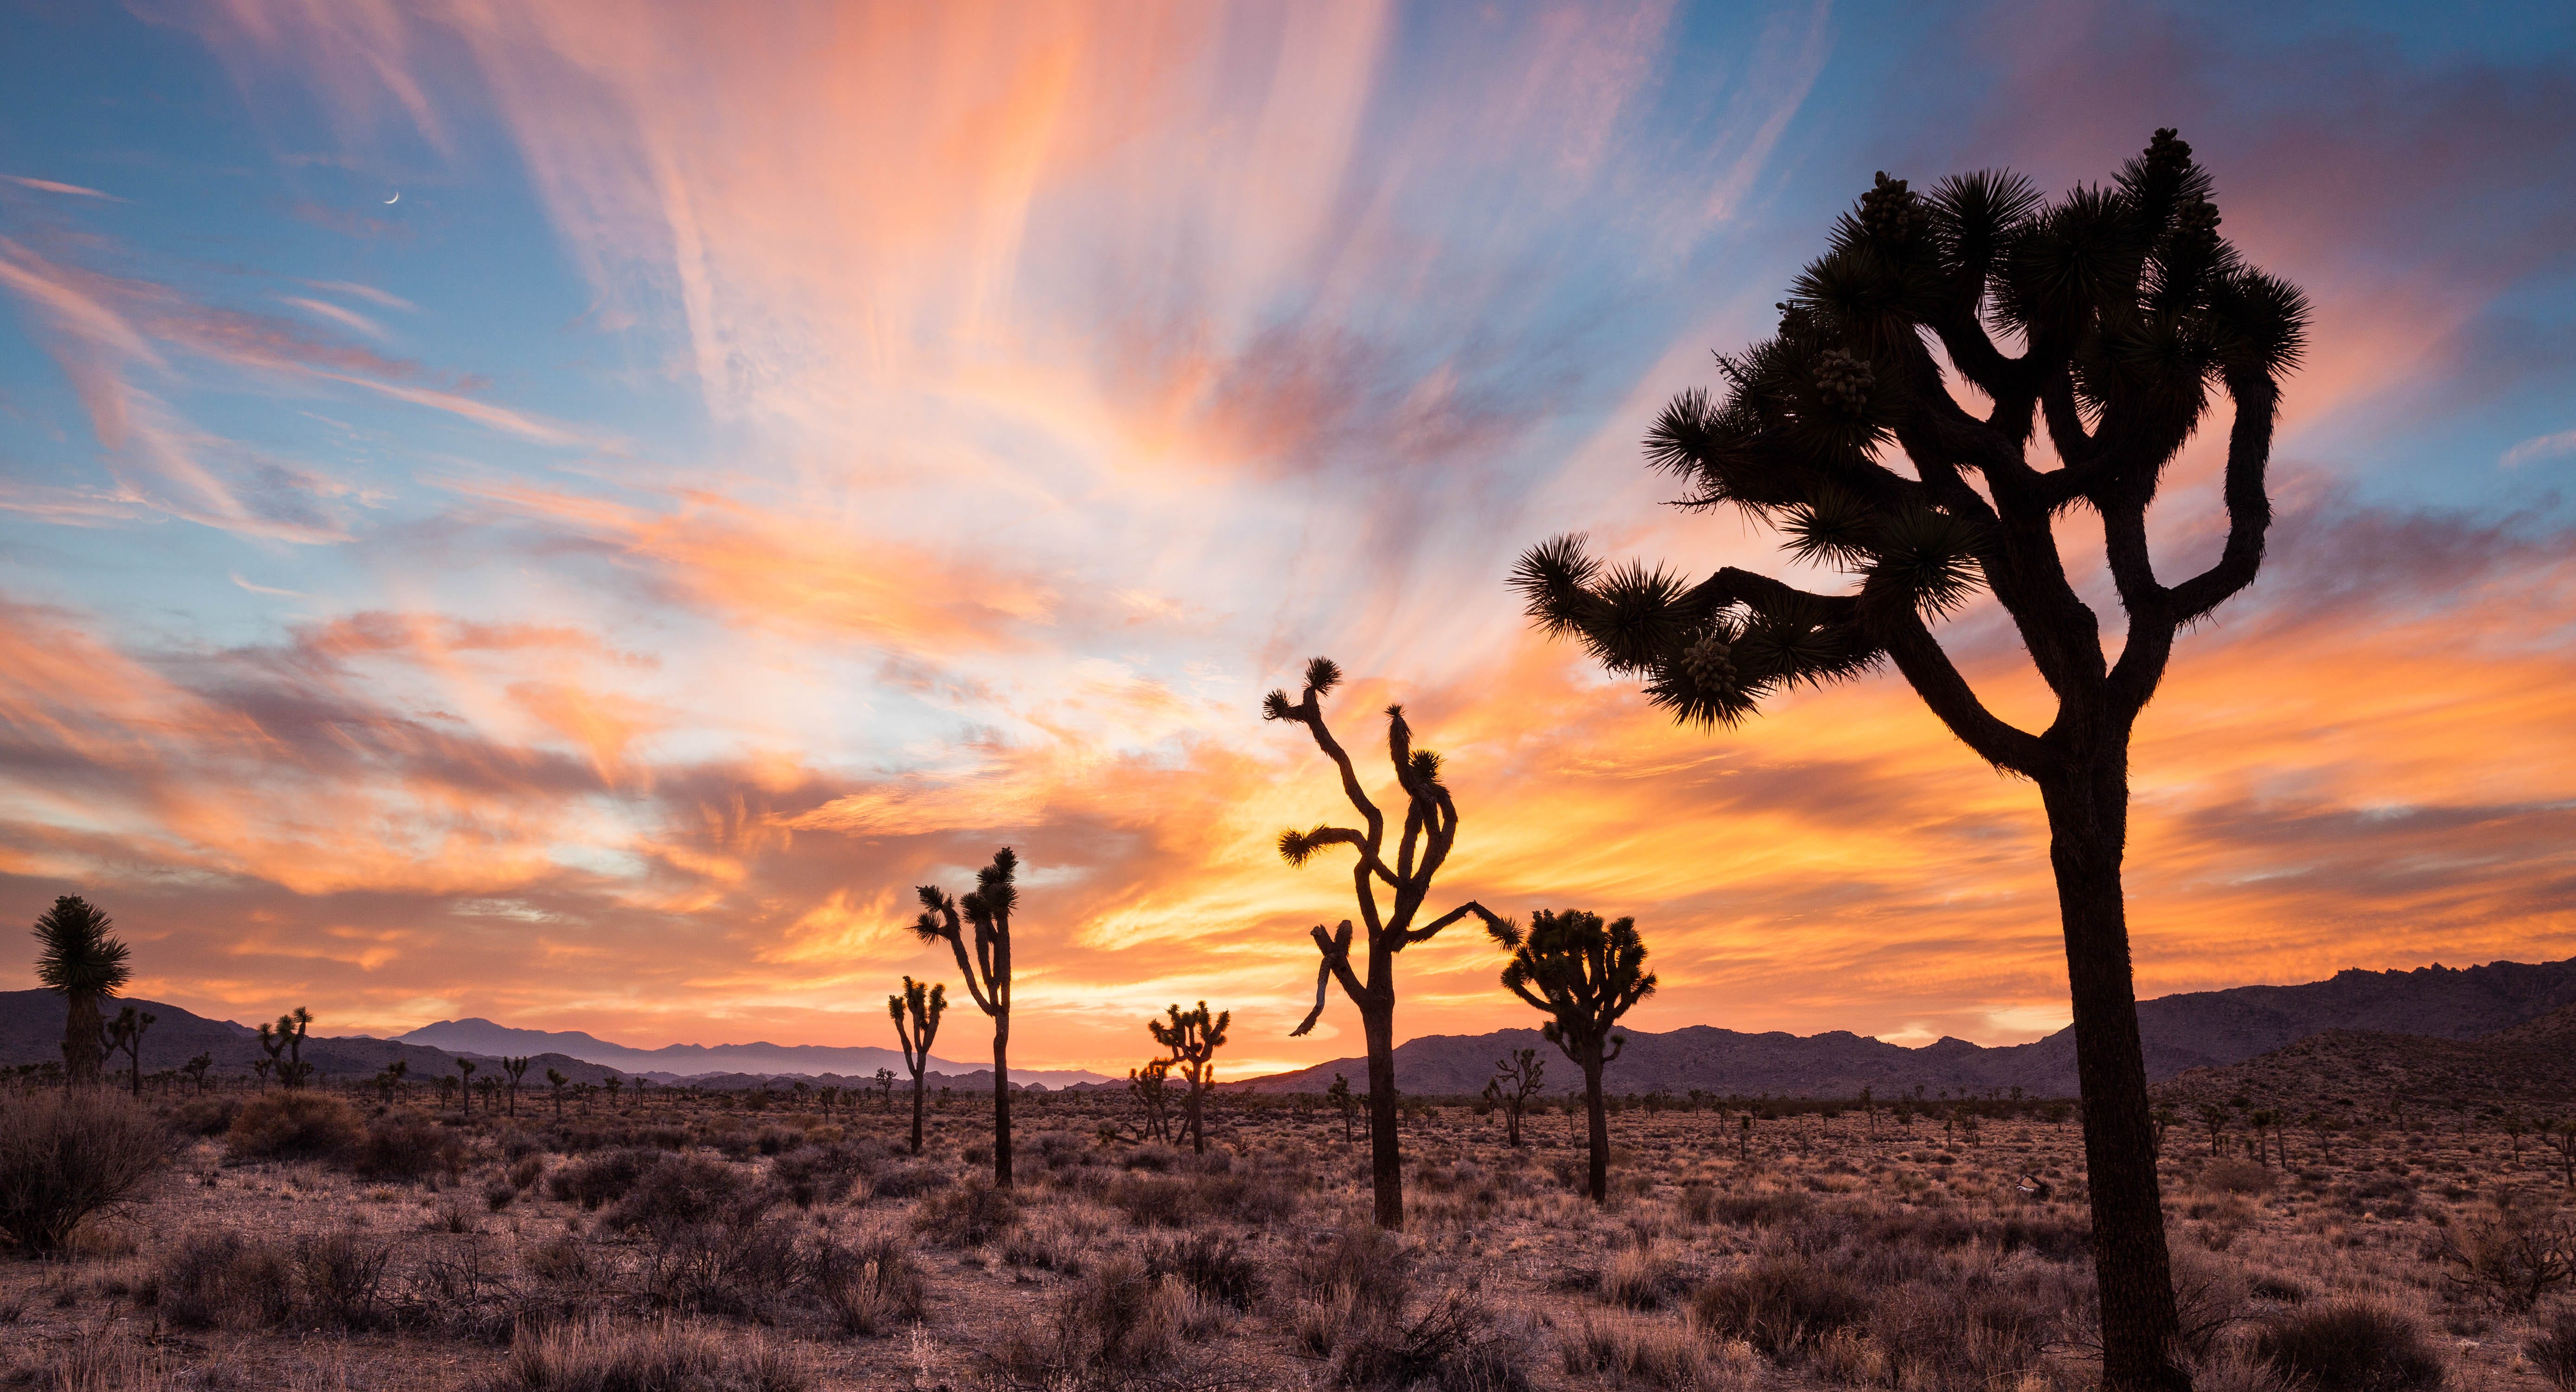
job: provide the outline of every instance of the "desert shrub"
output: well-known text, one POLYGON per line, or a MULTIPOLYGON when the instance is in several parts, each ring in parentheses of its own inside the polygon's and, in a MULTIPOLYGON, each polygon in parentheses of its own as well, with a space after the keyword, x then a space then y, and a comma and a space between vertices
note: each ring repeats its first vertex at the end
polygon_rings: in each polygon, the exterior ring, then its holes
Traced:
POLYGON ((789 1200, 800 1208, 809 1208, 817 1202, 836 1203, 847 1197, 858 1177, 869 1168, 869 1158, 862 1148, 839 1142, 807 1147, 779 1157, 771 1167, 770 1176, 783 1188, 789 1200))
POLYGON ((1739 1226, 1774 1227, 1804 1219, 1816 1208, 1813 1196, 1797 1191, 1721 1191, 1705 1184, 1685 1187, 1682 1197, 1683 1215, 1693 1223, 1719 1222, 1739 1226))
POLYGON ((2247 1195, 2267 1194, 2277 1187, 2278 1177, 2270 1168, 2252 1160, 2234 1156, 2212 1159, 2202 1167, 2196 1179, 2197 1186, 2208 1192, 2247 1195))
POLYGON ((389 1312, 383 1292, 384 1278, 394 1250, 392 1244, 362 1232, 346 1232, 298 1237, 289 1259, 294 1278, 293 1298, 299 1315, 341 1327, 362 1328, 378 1324, 389 1312))
POLYGON ((2559 1214, 2538 1212, 2506 1203, 2484 1216, 2448 1227, 2442 1235, 2442 1255, 2456 1270, 2455 1280, 2470 1293, 2510 1313, 2529 1312, 2553 1288, 2576 1276, 2576 1226, 2559 1214))
POLYGON ((603 1222, 615 1229, 642 1230, 664 1241, 680 1230, 711 1224, 744 1225, 757 1218, 776 1198, 775 1192, 753 1183, 743 1170, 733 1164, 697 1156, 659 1156, 603 1214, 603 1222))
POLYGON ((1354 1226, 1297 1254, 1286 1266, 1292 1291, 1311 1300, 1342 1295, 1361 1313, 1393 1315, 1411 1294, 1414 1253, 1398 1237, 1374 1226, 1354 1226))
POLYGON ((1976 1220, 1952 1211, 1915 1209, 1885 1211, 1868 1218, 1852 1236, 1864 1246, 1905 1246, 1932 1251, 1954 1250, 1974 1244, 2002 1252, 2028 1251, 2059 1262, 2090 1258, 2091 1230, 2086 1222, 2038 1215, 2015 1215, 1996 1220, 1976 1220))
POLYGON ((2523 1355, 2527 1362, 2555 1388, 2576 1390, 2576 1307, 2561 1305, 2536 1319, 2536 1333, 2523 1345, 2523 1355))
POLYGON ((241 1106, 226 1134, 227 1155, 235 1159, 320 1159, 337 1157, 355 1150, 365 1135, 354 1111, 340 1098, 312 1090, 294 1089, 260 1094, 241 1106))
POLYGON ((1099 1163, 1099 1157, 1085 1139, 1069 1131, 1053 1130, 1035 1134, 1025 1142, 1026 1152, 1053 1172, 1073 1167, 1099 1163))
POLYGON ((881 1170, 871 1177, 871 1191, 874 1196, 899 1199, 910 1198, 942 1188, 949 1184, 951 1177, 938 1167, 925 1164, 914 1164, 881 1170))
POLYGON ((1017 1266, 1060 1272, 1068 1276, 1081 1274, 1088 1264, 1088 1235, 1060 1216, 1048 1214, 1012 1228, 1001 1240, 998 1250, 1003 1261, 1017 1266))
POLYGON ((1010 1193, 979 1177, 937 1195, 923 1203, 914 1218, 915 1227, 944 1245, 962 1247, 979 1246, 989 1243, 1019 1221, 1018 1205, 1010 1193))
POLYGON ((1411 1320, 1385 1314, 1357 1321, 1342 1336, 1333 1367, 1334 1384, 1367 1392, 1523 1392, 1532 1386, 1526 1369, 1531 1355, 1522 1341, 1499 1328, 1489 1308, 1461 1293, 1451 1291, 1411 1320))
POLYGON ((1198 1229, 1218 1220, 1260 1227, 1289 1217, 1295 1210, 1295 1194, 1284 1179, 1273 1172, 1232 1172, 1162 1176, 1135 1174, 1120 1175, 1101 1195, 1105 1202, 1125 1212, 1136 1225, 1198 1229))
POLYGON ((169 1134, 161 1122, 123 1094, 101 1087, 16 1092, 0 1104, 0 1234, 25 1252, 45 1253, 59 1250, 85 1219, 114 1211, 140 1196, 161 1171, 169 1150, 169 1134))
POLYGON ((592 1154, 560 1166, 547 1179, 547 1193, 556 1200, 577 1202, 586 1210, 595 1210, 626 1195, 646 1172, 662 1163, 663 1153, 652 1149, 631 1148, 592 1154))
POLYGON ((294 1310, 294 1267, 289 1250, 278 1244, 249 1238, 228 1229, 187 1234, 163 1254, 142 1292, 169 1322, 184 1328, 259 1328, 283 1323, 294 1310))
POLYGON ((818 1251, 812 1283, 845 1335, 878 1336, 921 1320, 927 1310, 927 1279, 908 1241, 896 1232, 879 1230, 848 1247, 828 1246, 818 1251))
POLYGON ((799 1247, 793 1223, 734 1209, 695 1222, 661 1224, 652 1229, 656 1241, 646 1255, 642 1276, 649 1294, 660 1305, 685 1311, 763 1319, 771 1318, 773 1303, 808 1273, 808 1253, 799 1247))
POLYGON ((1638 1310, 1657 1310, 1688 1290, 1690 1283, 1669 1252, 1654 1243, 1643 1243, 1617 1253, 1598 1279, 1597 1292, 1606 1302, 1638 1310))
POLYGON ((1204 1298, 1242 1310, 1250 1309, 1261 1289, 1260 1264, 1244 1253, 1235 1239, 1204 1231, 1191 1237, 1156 1245, 1147 1252, 1146 1269, 1150 1275, 1178 1280, 1204 1298))
POLYGON ((774 1157, 803 1146, 807 1139, 804 1131, 778 1127, 767 1127, 758 1132, 754 1140, 754 1148, 759 1155, 766 1157, 774 1157))
POLYGON ((1986 1389, 2021 1385, 2041 1361, 2047 1337, 2075 1297, 2063 1284, 2063 1270, 2026 1266, 2018 1270, 1969 1259, 1930 1278, 1875 1292, 1875 1304, 1860 1323, 1890 1385, 1927 1392, 1982 1392, 1986 1389))
POLYGON ((1181 1168, 1186 1158, 1182 1152, 1168 1145, 1150 1142, 1132 1148, 1119 1157, 1118 1164, 1126 1170, 1165 1173, 1181 1168))
POLYGON ((1666 1389, 1699 1389, 1712 1383, 1704 1344, 1689 1332, 1660 1324, 1641 1328, 1621 1324, 1597 1323, 1587 1315, 1575 1329, 1559 1333, 1559 1348, 1563 1368, 1568 1375, 1605 1374, 1626 1383, 1666 1389))
POLYGON ((1036 1328, 1009 1334, 991 1356, 995 1369, 1010 1386, 1056 1388, 1152 1387, 1155 1375, 1182 1384, 1173 1377, 1180 1357, 1185 1313, 1179 1288, 1157 1280, 1132 1256, 1120 1255, 1102 1263, 1081 1279, 1063 1285, 1036 1328))
POLYGON ((170 1113, 170 1129, 178 1134, 202 1137, 220 1136, 229 1129, 241 1105, 240 1098, 224 1094, 214 1094, 191 1098, 181 1102, 170 1113))
POLYGON ((593 1322, 538 1329, 521 1328, 512 1339, 510 1355, 502 1373, 484 1385, 486 1392, 806 1392, 816 1383, 791 1354, 755 1337, 707 1334, 680 1324, 624 1325, 593 1322))
POLYGON ((2256 1357, 2293 1385, 2335 1389, 2339 1392, 2433 1392, 2445 1384, 2445 1367, 2415 1322, 2394 1310, 2359 1302, 2342 1302, 2286 1313, 2257 1326, 2252 1345, 2256 1357))
POLYGON ((1866 1316, 1870 1303, 1854 1279, 1832 1265, 1801 1253, 1775 1253, 1754 1258, 1738 1271, 1710 1279, 1693 1298, 1692 1315, 1701 1328, 1719 1338, 1740 1338, 1775 1358, 1810 1345, 1866 1316))
POLYGON ((351 1169, 362 1178, 415 1180, 435 1171, 453 1176, 464 1168, 468 1152, 463 1137, 416 1112, 395 1109, 371 1121, 350 1154, 351 1169))

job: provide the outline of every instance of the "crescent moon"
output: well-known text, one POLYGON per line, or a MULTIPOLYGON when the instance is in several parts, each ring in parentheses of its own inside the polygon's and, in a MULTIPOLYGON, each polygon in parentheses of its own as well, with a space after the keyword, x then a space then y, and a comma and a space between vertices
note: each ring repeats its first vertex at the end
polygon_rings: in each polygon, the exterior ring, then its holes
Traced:
POLYGON ((398 202, 401 194, 397 190, 394 195, 386 200, 384 200, 385 204, 389 206, 398 202))

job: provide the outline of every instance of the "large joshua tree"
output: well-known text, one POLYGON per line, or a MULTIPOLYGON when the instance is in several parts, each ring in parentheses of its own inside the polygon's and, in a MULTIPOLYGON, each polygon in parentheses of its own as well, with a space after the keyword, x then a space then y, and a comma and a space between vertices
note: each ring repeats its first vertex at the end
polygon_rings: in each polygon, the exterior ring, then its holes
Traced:
POLYGON ((1602 1083, 1603 1068, 1623 1052, 1626 1039, 1612 1032, 1625 1013, 1657 988, 1657 977, 1643 968, 1647 951, 1629 916, 1605 924, 1598 914, 1579 910, 1556 912, 1536 911, 1526 939, 1506 929, 1493 935, 1515 953, 1501 975, 1503 985, 1530 1006, 1550 1016, 1541 1033, 1583 1071, 1588 1119, 1588 1194, 1597 1204, 1606 1202, 1609 1143, 1602 1083))
POLYGON ((1191 1011, 1184 1011, 1175 1003, 1167 1007, 1168 1022, 1148 1019, 1147 1027, 1154 1040, 1169 1052, 1171 1065, 1180 1069, 1189 1086, 1185 1104, 1185 1123, 1191 1135, 1194 1153, 1205 1154, 1203 1098, 1213 1079, 1212 1059, 1216 1051, 1224 1045, 1231 1018, 1230 1011, 1213 1014, 1203 999, 1191 1011))
POLYGON ((932 885, 916 889, 924 908, 913 929, 926 942, 945 940, 951 947, 975 1004, 994 1021, 994 1184, 1003 1188, 1012 1184, 1010 1098, 1006 1059, 1011 1007, 1010 915, 1017 902, 1015 854, 1004 846, 978 874, 978 887, 960 900, 932 885), (974 929, 971 957, 964 930, 969 923, 974 929))
POLYGON ((1731 567, 1697 584, 1633 563, 1606 571, 1574 536, 1549 541, 1522 558, 1515 581, 1547 630, 1576 635, 1607 668, 1644 677, 1648 696, 1687 723, 1734 725, 1775 693, 1893 664, 1937 717, 1979 757, 2034 784, 2047 817, 2070 979, 2109 1389, 2186 1388, 2171 1351, 2178 1325, 2166 1249, 2121 887, 2131 730, 2164 674, 2176 637, 2255 579, 2270 519, 2265 477, 2283 381, 2303 350, 2306 307, 2296 288, 2245 265, 2222 236, 2210 178, 2166 129, 2105 188, 2080 187, 2050 202, 2019 176, 1987 171, 1945 179, 1924 197, 1883 175, 1796 283, 1775 337, 1718 363, 1729 387, 1722 401, 1688 391, 1667 407, 1646 438, 1649 461, 1687 481, 1687 508, 1737 507, 1778 527, 1797 558, 1856 577, 1851 588, 1825 594, 1731 567), (2223 392, 2232 407, 2221 487, 2227 534, 2213 563, 2172 584, 2156 572, 2146 518, 2167 469, 2223 392), (1934 637, 1930 623, 1990 588, 2057 702, 2050 725, 2029 732, 1990 712, 1934 637), (2097 615, 2070 583, 2054 524, 2077 510, 2099 519, 2108 573, 2126 615, 2120 652, 2106 655, 2097 615), (1991 408, 1979 416, 1954 398, 1944 365, 1991 408), (2042 428, 2054 463, 2032 456, 2042 428))
POLYGON ((1293 703, 1278 689, 1265 698, 1264 718, 1303 725, 1339 773, 1343 793, 1363 822, 1362 829, 1320 825, 1308 830, 1287 829, 1278 837, 1278 851, 1291 866, 1301 866, 1327 846, 1348 845, 1356 852, 1352 880, 1366 939, 1355 943, 1353 923, 1345 918, 1331 934, 1319 925, 1310 931, 1320 953, 1314 1008, 1291 1036, 1309 1033, 1324 1010, 1329 983, 1338 983, 1361 1014, 1368 1060, 1375 1223, 1386 1230, 1403 1227, 1403 1203, 1396 1090, 1393 1065, 1394 955, 1472 913, 1493 932, 1507 931, 1507 923, 1472 901, 1420 926, 1414 926, 1434 879, 1455 841, 1459 817, 1450 793, 1440 781, 1441 761, 1432 751, 1413 749, 1401 706, 1388 707, 1388 756, 1404 802, 1402 829, 1394 860, 1387 857, 1387 818, 1361 787, 1352 759, 1329 731, 1319 703, 1342 680, 1339 667, 1320 656, 1307 664, 1301 698, 1293 703), (1352 960, 1355 946, 1365 951, 1365 978, 1352 960), (1382 911, 1377 893, 1383 885, 1390 898, 1382 911))
POLYGON ((896 1027, 905 1062, 913 1080, 913 1111, 910 1141, 910 1152, 918 1157, 923 1147, 926 1069, 932 1045, 946 1008, 944 984, 920 983, 906 974, 901 992, 888 997, 889 1012, 896 1027))
POLYGON ((131 978, 128 946, 111 934, 113 920, 79 896, 62 896, 34 923, 33 934, 40 945, 35 970, 41 985, 63 997, 67 1008, 62 1048, 66 1081, 75 1085, 98 1081, 104 1053, 99 1002, 116 994, 131 978))

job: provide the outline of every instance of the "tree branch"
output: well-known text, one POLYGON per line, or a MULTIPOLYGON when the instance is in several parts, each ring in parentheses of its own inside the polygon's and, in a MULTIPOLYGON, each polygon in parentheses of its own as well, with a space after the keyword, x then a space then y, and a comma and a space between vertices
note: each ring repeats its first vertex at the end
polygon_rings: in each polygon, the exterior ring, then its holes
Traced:
POLYGON ((2220 558, 2210 568, 2172 588, 2173 618, 2178 625, 2193 623, 2251 584, 2259 568, 2272 515, 2264 480, 2278 405, 2278 388, 2268 375, 2251 368, 2229 371, 2225 381, 2236 407, 2223 486, 2230 530, 2220 558))
POLYGON ((1916 615, 1908 612, 1883 623, 1888 632, 1887 651, 1915 691, 1952 732, 1991 765, 2031 776, 2050 758, 2043 741, 1990 713, 1916 615))

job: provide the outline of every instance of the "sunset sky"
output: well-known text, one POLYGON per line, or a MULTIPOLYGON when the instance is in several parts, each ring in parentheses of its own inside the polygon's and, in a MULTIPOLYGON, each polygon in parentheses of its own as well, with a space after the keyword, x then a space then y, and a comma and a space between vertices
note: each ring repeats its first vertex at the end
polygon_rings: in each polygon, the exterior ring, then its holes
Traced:
MULTIPOLYGON (((1559 530, 1691 570, 1781 563, 1772 537, 1736 518, 1679 514, 1636 446, 1656 406, 1774 323, 1773 301, 1876 169, 1917 180, 2007 163, 2052 189, 2104 178, 2163 124, 2195 143, 2237 246, 2315 301, 2314 349, 2287 393, 2270 561, 2255 589, 2187 639, 2137 741, 2129 888, 2141 995, 2386 968, 2576 955, 2576 10, 2562 5, 1016 5, 0 4, 0 917, 26 923, 62 892, 101 902, 136 948, 135 993, 246 1021, 307 1003, 327 1033, 388 1033, 471 1014, 627 1042, 885 1044, 890 984, 956 970, 907 932, 917 882, 959 889, 1001 843, 1024 858, 1015 1063, 1122 1071, 1151 1050, 1140 1021, 1175 999, 1234 1010, 1231 1077, 1360 1051, 1348 1003, 1292 1041, 1315 980, 1307 926, 1350 915, 1344 861, 1290 870, 1271 838, 1345 811, 1313 747, 1257 707, 1319 652, 1358 678, 1327 707, 1348 744, 1379 747, 1389 700, 1447 760, 1464 826, 1435 908, 1577 906, 1638 917, 1664 985, 1630 1022, 2021 1042, 2065 1023, 2065 981, 2036 796, 1955 744, 1892 673, 1787 701, 1735 732, 1681 730, 1523 621, 1504 576, 1521 549, 1559 530)), ((1495 983, 1499 953, 1463 927, 1404 956, 1398 1038, 1528 1023, 1495 983)), ((1992 700, 2028 722, 2043 704, 1991 605, 1943 630, 1992 700)), ((2168 575, 2215 548, 2211 458, 2196 445, 2157 512, 2168 575)), ((957 1019, 940 1052, 971 1060, 984 1025, 957 1019)))

